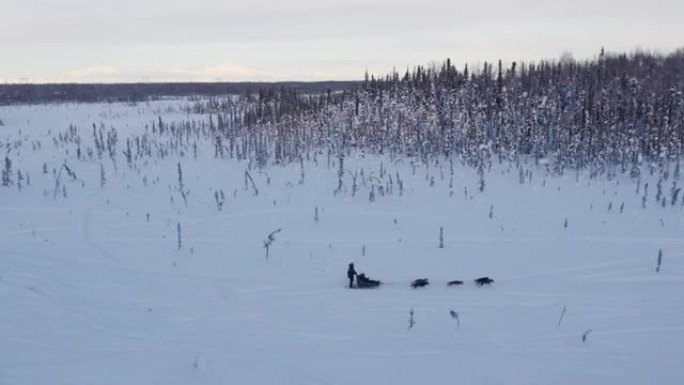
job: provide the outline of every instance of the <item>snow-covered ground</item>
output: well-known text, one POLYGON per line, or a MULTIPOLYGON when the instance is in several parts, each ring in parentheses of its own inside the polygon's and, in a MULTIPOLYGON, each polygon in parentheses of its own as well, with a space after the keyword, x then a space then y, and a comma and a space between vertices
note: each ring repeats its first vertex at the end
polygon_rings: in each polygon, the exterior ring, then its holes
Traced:
MULTIPOLYGON (((480 193, 477 171, 456 163, 452 188, 448 163, 413 166, 410 161, 354 153, 346 159, 345 191, 336 195, 338 167, 323 153, 303 163, 304 178, 299 164, 250 170, 259 194, 245 184, 246 162, 215 159, 211 143, 201 144, 196 160, 193 154, 141 160, 129 168, 122 154, 124 140, 161 116, 167 123, 189 118, 169 101, 135 105, 115 104, 0 107, 0 141, 12 162, 15 184, 0 189, 0 384, 413 384, 436 383, 493 384, 678 384, 684 381, 684 213, 680 204, 664 207, 655 201, 656 180, 646 172, 639 186, 626 175, 609 180, 571 172, 561 176, 548 176, 544 166, 525 165, 530 174, 521 185, 515 165, 493 163, 480 193), (117 168, 109 158, 76 160, 75 148, 54 140, 72 124, 79 128, 83 150, 93 146, 92 123, 118 130, 117 168), (368 184, 352 196, 350 175, 362 169, 367 180, 395 175, 392 193, 369 200, 368 184), (347 290, 347 263, 385 283, 377 290, 347 290), (178 190, 178 162, 188 191, 187 206, 178 190), (432 285, 415 291, 409 287, 412 279, 428 277, 432 285), (474 286, 473 278, 490 275, 496 282, 487 288, 474 286), (57 190, 55 181, 65 160, 77 180, 63 172, 57 190), (263 245, 269 233, 279 229, 268 256, 263 245), (31 179, 19 189, 15 182, 17 169, 31 179), (216 208, 215 191, 225 193, 223 210, 216 208), (650 184, 646 209, 642 207, 644 184, 650 184), (462 287, 446 287, 447 280, 466 280, 462 287), (659 249, 662 253, 662 271, 655 273, 659 249), (438 248, 440 227, 444 230, 444 248, 438 248), (409 329, 409 311, 413 308, 415 325, 409 329), (396 174, 403 182, 403 194, 399 195, 396 174), (107 181, 101 187, 101 164, 107 181), (458 324, 449 311, 458 312, 458 324)), ((669 194, 672 178, 663 184, 664 194, 669 194)))

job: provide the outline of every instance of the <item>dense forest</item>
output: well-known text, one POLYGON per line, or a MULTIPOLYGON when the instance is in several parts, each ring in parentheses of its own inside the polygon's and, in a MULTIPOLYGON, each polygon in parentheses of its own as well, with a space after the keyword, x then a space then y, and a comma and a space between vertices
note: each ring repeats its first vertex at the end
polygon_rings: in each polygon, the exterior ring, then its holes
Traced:
POLYGON ((457 69, 449 60, 431 67, 417 67, 404 73, 394 72, 381 77, 367 75, 364 81, 352 90, 322 95, 306 95, 287 89, 265 90, 250 96, 242 113, 236 114, 236 104, 214 102, 212 110, 224 121, 232 116, 234 124, 246 128, 240 136, 249 135, 262 146, 253 149, 264 161, 272 155, 276 162, 297 160, 312 143, 340 155, 352 147, 371 152, 413 156, 426 160, 432 157, 457 157, 474 166, 481 166, 495 158, 510 159, 526 156, 552 164, 558 173, 568 167, 576 169, 590 167, 600 172, 619 166, 619 171, 639 172, 638 166, 647 162, 661 165, 680 158, 684 149, 684 49, 667 55, 637 52, 629 54, 607 54, 602 52, 591 60, 579 61, 568 58, 531 63, 484 63, 481 67, 457 69))
POLYGON ((354 110, 365 136, 373 138, 375 144, 390 143, 393 150, 420 154, 455 153, 470 157, 483 151, 505 157, 528 154, 538 158, 551 158, 557 167, 570 166, 582 167, 591 162, 604 162, 624 165, 637 163, 643 156, 653 161, 678 158, 684 146, 684 50, 665 56, 643 53, 608 55, 602 52, 596 59, 582 62, 569 59, 528 64, 513 63, 505 68, 500 61, 495 65, 487 63, 471 72, 467 67, 460 72, 448 60, 438 68, 419 68, 401 75, 394 73, 380 80, 371 78, 357 95, 354 110))

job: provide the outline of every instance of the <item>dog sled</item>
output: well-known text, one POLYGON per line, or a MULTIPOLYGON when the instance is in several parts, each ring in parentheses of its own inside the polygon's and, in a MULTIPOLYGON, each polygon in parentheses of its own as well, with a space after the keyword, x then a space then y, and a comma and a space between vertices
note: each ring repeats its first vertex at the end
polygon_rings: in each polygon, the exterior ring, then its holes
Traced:
POLYGON ((356 276, 356 288, 362 289, 375 288, 379 287, 382 283, 378 280, 376 280, 366 277, 365 273, 361 273, 356 276))

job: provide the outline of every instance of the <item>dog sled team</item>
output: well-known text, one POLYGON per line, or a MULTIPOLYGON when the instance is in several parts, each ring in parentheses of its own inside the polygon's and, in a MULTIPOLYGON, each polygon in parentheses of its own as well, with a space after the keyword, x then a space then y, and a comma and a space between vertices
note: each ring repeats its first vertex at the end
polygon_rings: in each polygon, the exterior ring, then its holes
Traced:
MULTIPOLYGON (((347 272, 347 276, 349 280, 349 288, 357 288, 361 289, 370 288, 378 288, 382 283, 381 281, 369 278, 363 273, 357 273, 354 266, 354 263, 350 263, 347 272), (354 284, 355 279, 356 283, 354 284)), ((421 287, 429 286, 429 280, 426 278, 420 278, 411 282, 410 286, 415 289, 421 287)), ((490 285, 495 281, 489 277, 481 277, 474 280, 474 283, 478 286, 490 285)), ((463 285, 463 280, 452 280, 447 283, 447 286, 452 286, 463 285)))

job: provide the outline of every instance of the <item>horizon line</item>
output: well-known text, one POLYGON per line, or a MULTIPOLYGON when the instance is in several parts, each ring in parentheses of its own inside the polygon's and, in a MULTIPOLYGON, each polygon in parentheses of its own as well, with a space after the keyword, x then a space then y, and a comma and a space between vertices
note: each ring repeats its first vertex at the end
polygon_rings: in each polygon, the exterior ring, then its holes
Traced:
MULTIPOLYGON (((0 78, 0 86, 44 85, 117 85, 154 84, 273 84, 296 83, 308 84, 323 83, 346 83, 363 82, 366 75, 374 76, 378 80, 388 75, 401 72, 397 70, 397 65, 381 73, 372 73, 367 69, 360 76, 336 78, 335 77, 312 80, 298 79, 258 79, 232 80, 219 78, 213 79, 208 78, 190 79, 152 77, 144 76, 137 79, 112 78, 110 79, 104 78, 97 80, 34 79, 25 77, 9 79, 0 78)), ((577 62, 589 63, 598 59, 602 53, 609 57, 624 55, 632 56, 638 54, 643 54, 662 57, 680 54, 684 54, 684 45, 666 50, 654 48, 635 47, 630 50, 623 50, 613 51, 607 50, 603 47, 591 55, 585 55, 575 58, 573 51, 564 51, 554 57, 548 57, 540 59, 518 60, 505 59, 501 58, 492 60, 459 61, 461 65, 468 67, 472 71, 482 68, 484 64, 500 62, 509 65, 513 63, 523 64, 554 63, 569 59, 577 62)), ((431 60, 425 63, 405 66, 407 71, 414 70, 418 68, 429 68, 437 64, 442 64, 449 60, 453 63, 452 57, 448 56, 442 59, 431 60)))

